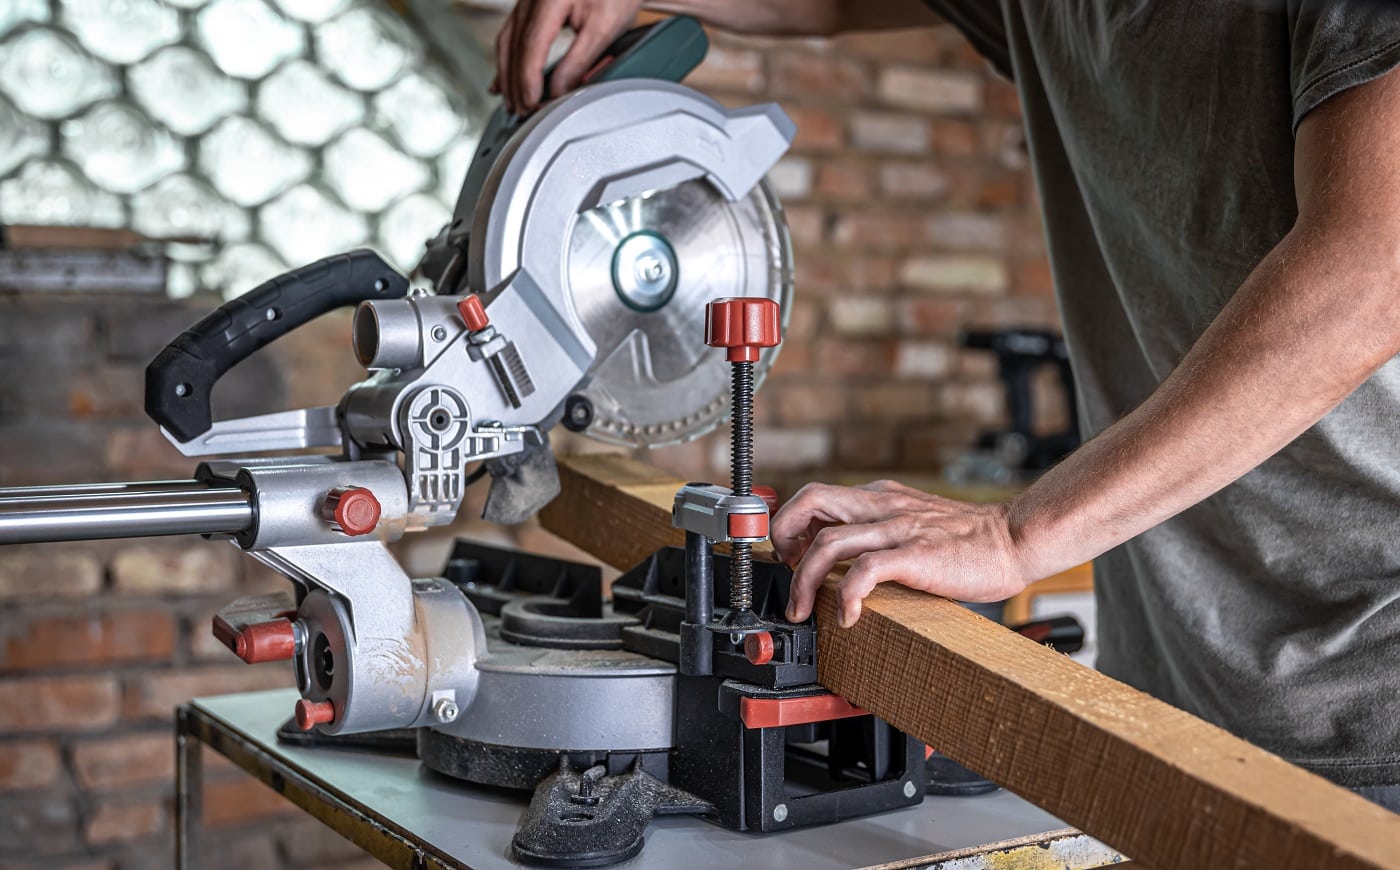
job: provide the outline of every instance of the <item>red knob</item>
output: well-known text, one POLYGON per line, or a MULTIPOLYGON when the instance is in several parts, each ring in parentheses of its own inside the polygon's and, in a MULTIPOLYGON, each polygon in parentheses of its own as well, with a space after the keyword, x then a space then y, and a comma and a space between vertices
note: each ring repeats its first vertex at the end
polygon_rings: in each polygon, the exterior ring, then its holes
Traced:
POLYGON ((760 348, 776 346, 780 341, 780 306, 772 300, 765 298, 735 297, 718 299, 708 303, 706 311, 706 344, 713 347, 722 347, 728 350, 727 358, 731 362, 755 362, 758 358, 760 348))
POLYGON ((770 513, 774 513, 778 511, 780 503, 777 491, 771 486, 754 485, 751 490, 752 494, 761 498, 765 503, 770 513))
POLYGON ((381 514, 381 505, 370 490, 365 487, 339 487, 329 492, 323 505, 322 516, 334 528, 349 536, 358 536, 370 533, 377 527, 381 514))
POLYGON ((316 724, 325 724, 333 722, 335 717, 335 709, 332 701, 312 701, 303 698, 297 701, 295 707, 295 719, 299 728, 305 731, 310 731, 316 724))
POLYGON ((774 658, 775 646, 771 633, 765 631, 748 634, 744 640, 744 649, 746 658, 754 665, 763 665, 768 663, 774 658))
POLYGON ((277 619, 266 622, 245 625, 235 638, 235 654, 248 664, 291 659, 295 652, 295 631, 291 622, 286 619, 277 619))
POLYGON ((465 296, 457 303, 458 310, 469 332, 477 332, 487 327, 490 321, 479 296, 473 293, 465 296))

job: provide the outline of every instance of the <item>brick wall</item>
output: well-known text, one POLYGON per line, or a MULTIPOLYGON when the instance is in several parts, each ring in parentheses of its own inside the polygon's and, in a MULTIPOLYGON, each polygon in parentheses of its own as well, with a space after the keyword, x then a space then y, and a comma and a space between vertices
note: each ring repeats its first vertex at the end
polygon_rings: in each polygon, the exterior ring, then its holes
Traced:
MULTIPOLYGON (((692 82, 729 104, 778 99, 800 127, 792 153, 771 175, 787 209, 797 261, 797 293, 786 348, 758 403, 760 476, 790 490, 802 480, 848 472, 932 471, 1002 417, 992 361, 957 349, 955 336, 968 325, 1054 325, 1055 311, 1012 92, 947 29, 900 34, 786 42, 721 38, 692 82)), ((229 546, 168 539, 0 548, 0 866, 142 868, 167 866, 171 857, 172 707, 188 697, 289 684, 282 665, 243 666, 208 637, 209 617, 218 606, 248 591, 282 588, 281 581, 229 546)), ((188 476, 192 470, 141 414, 141 370, 152 355, 209 304, 93 298, 0 297, 0 485, 188 476)), ((205 867, 359 867, 353 850, 240 772, 211 759, 206 807, 211 823, 205 867)), ((222 416, 330 402, 358 375, 348 349, 346 318, 331 317, 307 328, 240 367, 215 396, 222 416)), ((694 444, 654 451, 649 458, 688 477, 722 476, 727 441, 723 431, 694 444)), ((534 526, 504 531, 465 521, 453 530, 538 549, 562 550, 534 526)), ((438 535, 403 552, 412 573, 429 573, 440 564, 449 536, 438 535)), ((492 33, 495 15, 473 14, 475 26, 492 33)), ((565 437, 565 449, 591 448, 591 442, 565 437)), ((1064 411, 1050 402, 1046 424, 1064 411)))
MULTIPOLYGON (((796 257, 796 292, 785 347, 758 404, 757 474, 789 491, 805 480, 860 472, 935 471, 973 442, 978 431, 1004 423, 1003 397, 990 357, 958 348, 957 333, 969 327, 1056 326, 1058 322, 1032 181, 1028 171, 1014 88, 995 75, 955 31, 943 27, 890 34, 852 35, 832 40, 766 40, 716 36, 708 60, 689 80, 730 106, 775 99, 795 121, 799 130, 791 152, 770 175, 785 206, 796 257)), ((726 435, 656 454, 655 461, 677 467, 685 476, 717 474, 724 467, 726 435)), ((1056 427, 1064 422, 1064 403, 1047 379, 1036 383, 1041 426, 1056 427)))

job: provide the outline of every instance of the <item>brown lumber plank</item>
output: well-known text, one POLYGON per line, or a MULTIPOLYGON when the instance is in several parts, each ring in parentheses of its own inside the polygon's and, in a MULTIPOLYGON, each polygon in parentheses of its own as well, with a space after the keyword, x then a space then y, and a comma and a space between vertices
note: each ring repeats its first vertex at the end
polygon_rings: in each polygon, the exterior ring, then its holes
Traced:
MULTIPOLYGON (((1400 817, 1207 723, 1096 672, 943 599, 884 583, 866 602, 859 622, 849 630, 836 628, 833 576, 817 597, 820 678, 829 688, 1147 866, 1194 868, 1400 868, 1400 817)), ((560 458, 561 496, 540 514, 544 527, 621 569, 632 566, 660 546, 680 543, 683 537, 669 525, 669 506, 679 479, 620 455, 560 458)))

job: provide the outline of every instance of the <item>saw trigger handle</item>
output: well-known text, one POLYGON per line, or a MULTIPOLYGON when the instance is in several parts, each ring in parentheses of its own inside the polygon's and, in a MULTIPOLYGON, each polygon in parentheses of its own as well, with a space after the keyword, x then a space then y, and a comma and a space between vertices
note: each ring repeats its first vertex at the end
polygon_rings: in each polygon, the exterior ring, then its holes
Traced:
POLYGON ((653 78, 679 82, 704 60, 709 45, 708 38, 699 22, 690 16, 678 15, 629 30, 617 38, 605 51, 598 66, 584 77, 584 83, 590 84, 627 78, 653 78))
POLYGON ((189 442, 213 426, 210 398, 214 384, 234 365, 283 335, 336 308, 358 305, 362 301, 405 297, 409 281, 371 250, 361 249, 349 253, 333 255, 272 279, 219 307, 167 345, 146 368, 145 408, 148 416, 182 442, 189 442))

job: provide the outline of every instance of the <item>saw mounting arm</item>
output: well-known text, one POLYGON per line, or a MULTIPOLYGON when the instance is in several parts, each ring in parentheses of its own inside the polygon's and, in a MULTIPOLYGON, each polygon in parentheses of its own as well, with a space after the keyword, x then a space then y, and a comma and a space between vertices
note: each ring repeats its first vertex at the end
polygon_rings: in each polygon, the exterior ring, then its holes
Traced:
MULTIPOLYGON (((702 344, 704 303, 720 295, 789 301, 790 261, 780 210, 761 179, 787 148, 794 126, 775 105, 730 110, 674 82, 607 75, 522 121, 497 112, 470 169, 455 220, 432 244, 422 272, 437 279, 438 292, 421 291, 368 249, 339 254, 279 276, 218 308, 163 349, 147 370, 146 410, 183 454, 204 459, 190 481, 0 491, 0 543, 198 533, 228 540, 290 579, 295 594, 284 601, 237 602, 222 614, 216 633, 247 661, 289 656, 296 666, 302 723, 333 734, 447 723, 471 706, 486 641, 477 609, 444 579, 410 580, 386 547, 405 534, 451 523, 471 482, 486 472, 493 478, 487 518, 516 523, 537 511, 559 489, 546 433, 559 420, 615 443, 658 444, 692 437, 719 422, 728 408, 727 367, 702 344), (368 373, 334 405, 215 421, 209 401, 215 382, 236 363, 324 312, 353 305, 352 351, 368 373)), ((662 75, 683 75, 703 53, 703 34, 690 22, 637 41, 666 51, 662 75)), ((616 51, 618 72, 649 66, 625 48, 616 51)))

